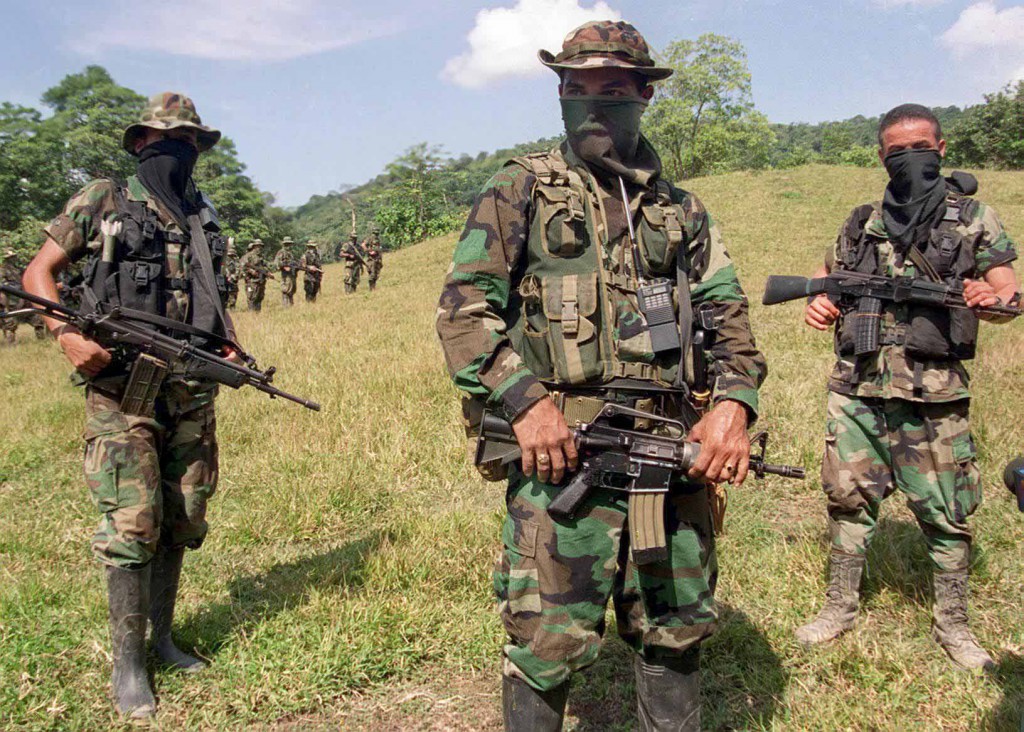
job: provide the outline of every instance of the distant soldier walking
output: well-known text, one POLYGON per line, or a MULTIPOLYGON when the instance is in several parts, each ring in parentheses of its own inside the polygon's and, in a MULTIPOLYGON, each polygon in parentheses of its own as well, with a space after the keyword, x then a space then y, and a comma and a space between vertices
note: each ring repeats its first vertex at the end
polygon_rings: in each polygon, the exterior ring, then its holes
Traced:
POLYGON ((382 247, 379 235, 379 228, 374 225, 371 235, 364 244, 364 249, 366 253, 368 284, 370 292, 374 290, 383 266, 382 247))
POLYGON ((282 297, 282 303, 283 307, 289 307, 293 304, 293 300, 297 287, 297 268, 295 259, 291 249, 294 243, 290 236, 286 236, 281 242, 281 246, 274 259, 273 263, 280 276, 280 286, 282 297))
MULTIPOLYGON (((26 322, 31 324, 38 340, 46 337, 46 329, 39 315, 29 315, 0 319, 0 327, 3 331, 5 344, 14 344, 16 340, 16 331, 19 323, 26 322)), ((0 279, 6 284, 21 288, 22 270, 17 264, 17 253, 12 249, 5 249, 3 256, 3 260, 0 266, 0 279)), ((19 298, 0 293, 0 310, 11 311, 23 308, 23 304, 19 298)))
POLYGON ((267 279, 271 277, 262 253, 263 243, 259 238, 249 243, 246 253, 239 262, 245 282, 248 310, 261 312, 264 297, 267 279))
MULTIPOLYGON (((189 672, 201 671, 206 664, 174 646, 171 630, 185 548, 199 549, 207 535, 206 506, 216 489, 218 474, 214 383, 177 374, 151 355, 123 349, 111 353, 72 326, 50 320, 46 323, 75 372, 75 383, 84 384, 86 409, 84 473, 101 520, 92 541, 93 554, 106 567, 113 666, 112 687, 117 711, 134 720, 152 718, 156 706, 147 671, 146 626, 151 621, 153 647, 161 663, 189 672)), ((147 314, 164 334, 190 329, 205 349, 232 360, 239 357, 233 348, 216 344, 235 341, 234 328, 222 307, 220 243, 216 234, 204 232, 203 217, 215 215, 195 187, 192 174, 198 156, 218 142, 221 132, 203 125, 191 100, 178 93, 163 93, 152 97, 138 122, 125 129, 122 147, 138 159, 137 169, 124 186, 107 179, 90 181, 45 229, 48 238, 25 272, 24 288, 35 295, 57 301, 57 277, 76 261, 85 260, 85 301, 90 308, 124 307, 147 314)))
POLYGON ((232 310, 236 307, 239 290, 240 268, 238 258, 234 248, 234 242, 233 238, 229 238, 227 245, 227 253, 224 261, 223 272, 226 290, 225 297, 225 307, 232 310))
POLYGON ((342 248, 341 256, 345 263, 345 292, 351 294, 356 291, 360 278, 362 270, 366 262, 365 255, 358 241, 357 234, 353 232, 349 241, 342 248))
POLYGON ((311 303, 316 301, 321 285, 323 275, 322 260, 316 241, 310 239, 306 244, 306 249, 300 258, 299 267, 304 271, 304 289, 306 301, 311 303))
MULTIPOLYGON (((923 532, 933 566, 933 636, 956 664, 967 669, 992 668, 993 662, 968 627, 968 583, 972 537, 967 521, 982 500, 981 481, 969 421, 970 395, 964 361, 974 358, 979 318, 999 321, 999 317, 964 309, 953 310, 863 298, 857 309, 840 309, 823 294, 806 305, 805 323, 821 331, 835 325, 836 362, 829 380, 822 486, 828 499, 828 524, 831 536, 830 577, 824 606, 816 619, 795 631, 798 639, 808 645, 830 641, 855 625, 867 549, 876 529, 881 502, 898 489, 903 493, 923 532), (866 320, 881 331, 877 343, 858 337, 858 323, 866 320)), ((1018 299, 1018 283, 1011 264, 1018 252, 993 209, 973 198, 977 181, 962 173, 944 179, 939 172, 946 147, 938 120, 927 107, 910 104, 895 107, 882 118, 878 132, 879 156, 891 178, 881 201, 856 207, 844 224, 815 278, 843 270, 885 277, 912 277, 963 288, 963 297, 970 308, 993 306, 1018 299)))

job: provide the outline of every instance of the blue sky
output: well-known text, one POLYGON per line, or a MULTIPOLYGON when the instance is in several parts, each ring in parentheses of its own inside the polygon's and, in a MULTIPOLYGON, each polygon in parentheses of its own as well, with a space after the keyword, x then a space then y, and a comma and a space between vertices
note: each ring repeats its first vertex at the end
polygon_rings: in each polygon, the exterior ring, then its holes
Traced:
POLYGON ((1003 0, 691 0, 519 0, 403 2, 392 0, 181 0, 156 3, 98 0, 83 3, 55 0, 49 3, 7 3, 0 33, 0 100, 35 105, 44 90, 92 62, 105 66, 119 82, 145 94, 176 89, 194 96, 203 118, 233 138, 256 183, 286 205, 298 205, 312 195, 369 179, 412 144, 428 140, 452 154, 475 153, 558 133, 560 126, 554 75, 535 62, 536 48, 557 50, 565 33, 585 18, 613 16, 633 21, 656 49, 676 39, 713 31, 741 40, 748 52, 756 106, 774 122, 817 121, 880 113, 903 100, 938 105, 975 103, 1014 78, 1024 78, 1024 5, 1003 0))

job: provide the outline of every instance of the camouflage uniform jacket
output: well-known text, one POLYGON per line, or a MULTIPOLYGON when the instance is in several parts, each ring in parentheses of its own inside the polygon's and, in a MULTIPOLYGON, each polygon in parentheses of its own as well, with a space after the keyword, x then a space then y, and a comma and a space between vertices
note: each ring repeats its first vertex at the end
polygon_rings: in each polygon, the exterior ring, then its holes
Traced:
MULTIPOLYGON (((961 361, 925 361, 921 363, 921 390, 915 390, 914 360, 908 357, 901 343, 881 345, 878 352, 858 357, 839 357, 827 385, 831 391, 850 396, 929 402, 949 402, 969 398, 969 376, 961 361)), ((969 223, 958 222, 953 229, 974 247, 975 276, 981 277, 992 268, 1012 262, 1017 256, 1015 243, 1005 231, 997 213, 989 206, 979 202, 973 209, 969 223)), ((875 202, 862 228, 863 235, 873 241, 879 255, 880 273, 889 276, 921 276, 913 263, 897 254, 888 237, 881 211, 881 202, 875 202)), ((826 266, 832 271, 844 270, 843 253, 856 245, 852 232, 862 235, 853 222, 857 221, 862 207, 858 207, 840 229, 835 245, 826 252, 826 266)), ((883 311, 883 331, 896 328, 906 317, 906 305, 889 305, 883 311)), ((838 333, 842 323, 836 323, 838 333)))
POLYGON ((21 289, 21 281, 23 270, 15 264, 11 263, 4 263, 0 268, 0 280, 4 284, 11 285, 21 289))
MULTIPOLYGON (((322 259, 318 250, 312 250, 308 250, 302 254, 299 260, 299 266, 303 268, 313 268, 322 269, 322 259)), ((307 270, 305 275, 310 276, 318 277, 322 274, 318 272, 310 272, 307 270)))
POLYGON ((246 252, 240 260, 239 264, 243 277, 248 281, 261 281, 266 280, 269 271, 261 253, 254 249, 246 252))
MULTIPOLYGON (((544 384, 581 383, 560 373, 534 373, 524 360, 524 352, 531 347, 529 322, 538 308, 544 311, 547 326, 569 334, 564 312, 571 308, 574 328, 590 331, 590 341, 600 341, 599 374, 586 380, 591 384, 604 383, 619 375, 672 384, 679 358, 671 353, 661 362, 650 351, 650 336, 636 304, 635 282, 624 210, 616 192, 605 190, 585 165, 564 148, 509 164, 492 178, 478 196, 456 249, 440 300, 436 324, 451 375, 461 391, 487 400, 489 407, 511 421, 548 391, 544 384), (535 167, 555 166, 583 183, 573 193, 559 193, 542 186, 535 167), (569 199, 572 216, 538 221, 543 195, 569 199), (546 260, 576 273, 567 277, 534 275, 546 260), (555 241, 571 229, 573 243, 555 241), (601 334, 593 338, 595 321, 601 334)), ((696 196, 659 181, 633 194, 632 212, 638 224, 647 266, 657 276, 675 277, 677 248, 683 245, 693 307, 708 303, 721 325, 710 358, 714 403, 730 398, 745 404, 755 417, 758 406, 758 388, 766 373, 765 359, 757 349, 748 324, 748 305, 718 228, 696 196), (650 209, 657 189, 676 222, 676 242, 652 236, 648 219, 664 215, 650 209)))
MULTIPOLYGON (((119 215, 115 196, 117 184, 108 179, 98 179, 88 183, 68 201, 62 212, 44 228, 44 232, 60 246, 73 263, 88 255, 99 256, 103 241, 101 222, 114 219, 119 215)), ((189 277, 189 262, 188 237, 164 205, 151 195, 135 175, 129 177, 125 190, 127 200, 143 203, 156 214, 158 227, 168 236, 165 242, 165 276, 170 280, 187 282, 189 277)), ((167 288, 165 317, 175 320, 185 320, 188 310, 188 289, 167 288)))
POLYGON ((283 247, 275 254, 274 263, 274 268, 289 276, 294 276, 297 274, 295 270, 296 261, 292 253, 287 249, 283 247), (287 272, 284 272, 285 268, 289 268, 287 272))

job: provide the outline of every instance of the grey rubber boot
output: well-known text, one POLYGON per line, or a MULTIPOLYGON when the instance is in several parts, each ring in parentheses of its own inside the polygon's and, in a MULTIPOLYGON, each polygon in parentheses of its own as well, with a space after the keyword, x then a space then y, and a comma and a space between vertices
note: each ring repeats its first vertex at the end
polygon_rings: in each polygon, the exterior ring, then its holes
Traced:
POLYGON ((152 569, 150 618, 152 623, 152 638, 153 648, 162 662, 167 665, 191 673, 199 672, 206 668, 206 663, 178 649, 172 640, 171 631, 184 553, 184 548, 159 551, 151 563, 152 569))
POLYGON ((701 717, 699 669, 700 648, 693 648, 677 658, 648 661, 637 655, 635 662, 639 731, 644 732, 700 732, 701 717))
POLYGON ((568 692, 568 683, 564 683, 556 688, 545 692, 537 691, 521 679, 503 676, 502 694, 504 729, 508 732, 557 732, 561 731, 568 692))
POLYGON ((967 670, 989 670, 995 667, 993 659, 980 645, 968 627, 968 569, 941 572, 935 572, 933 576, 934 596, 932 634, 956 665, 967 670))
POLYGON ((112 688, 115 704, 121 714, 133 720, 144 720, 155 716, 156 702, 149 683, 146 668, 146 647, 145 638, 148 613, 150 582, 150 569, 148 565, 143 570, 129 570, 116 567, 107 567, 110 630, 113 661, 112 688))
POLYGON ((865 557, 851 555, 833 551, 830 556, 830 579, 824 607, 813 621, 797 629, 795 633, 797 640, 806 645, 812 645, 832 640, 854 626, 858 610, 860 582, 865 564, 865 557))

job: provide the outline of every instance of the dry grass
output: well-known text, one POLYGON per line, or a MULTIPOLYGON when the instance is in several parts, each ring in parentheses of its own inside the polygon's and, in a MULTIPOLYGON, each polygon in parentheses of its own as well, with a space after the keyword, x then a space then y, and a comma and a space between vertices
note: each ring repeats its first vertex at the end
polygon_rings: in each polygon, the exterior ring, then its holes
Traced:
MULTIPOLYGON (((262 315, 238 314, 238 325, 252 351, 280 369, 280 386, 324 402, 321 415, 250 392, 224 393, 219 410, 223 479, 211 509, 212 532, 205 547, 187 558, 178 637, 213 661, 209 673, 193 678, 161 671, 155 675, 163 729, 259 726, 274 729, 490 729, 499 726, 497 659, 502 633, 491 606, 489 573, 498 538, 502 489, 479 481, 466 463, 454 399, 432 331, 436 299, 455 239, 448 236, 389 256, 378 292, 343 296, 340 268, 329 266, 322 301, 282 311, 273 296, 262 315)), ((988 497, 973 522, 978 534, 974 614, 977 634, 1001 661, 999 672, 987 678, 958 674, 928 637, 928 563, 918 531, 896 499, 890 501, 872 553, 864 616, 856 630, 827 648, 806 652, 792 641, 792 630, 817 609, 824 583, 824 503, 817 478, 830 341, 799 326, 799 304, 766 309, 754 304, 751 319, 772 371, 763 393, 763 422, 774 434, 773 459, 807 465, 812 476, 802 485, 771 479, 733 492, 727 536, 721 543, 723 629, 708 645, 704 675, 706 724, 712 729, 1016 729, 1024 694, 1022 595, 1024 522, 998 480, 1002 465, 1019 450, 1024 326, 986 327, 975 372, 975 422, 988 497)), ((18 348, 0 352, 0 564, 0 729, 97 729, 115 725, 108 700, 104 587, 86 548, 95 518, 80 476, 81 395, 67 384, 65 367, 51 343, 37 343, 23 327, 18 348)), ((880 171, 813 167, 762 175, 736 174, 691 182, 719 220, 752 300, 758 301, 766 274, 811 271, 851 206, 878 194, 883 183, 880 171)), ((630 729, 633 724, 630 674, 624 645, 612 637, 601 661, 576 682, 570 708, 572 729, 630 729)), ((984 172, 981 198, 996 206, 1016 236, 1024 240, 1024 175, 984 172)))

